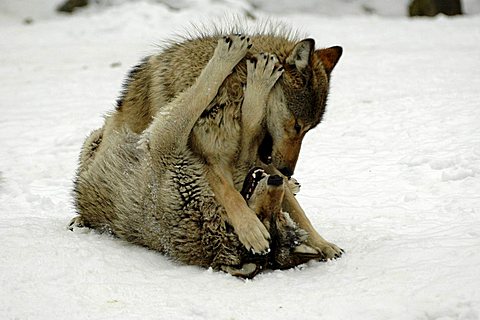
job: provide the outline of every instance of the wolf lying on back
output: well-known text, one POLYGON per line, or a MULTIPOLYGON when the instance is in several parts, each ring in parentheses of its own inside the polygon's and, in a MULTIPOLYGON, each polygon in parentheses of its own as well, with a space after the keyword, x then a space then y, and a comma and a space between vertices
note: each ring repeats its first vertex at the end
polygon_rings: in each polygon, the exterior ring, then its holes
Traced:
MULTIPOLYGON (((319 252, 305 244, 307 234, 292 221, 287 213, 282 211, 283 198, 287 188, 282 176, 265 174, 260 168, 249 172, 246 176, 242 193, 247 201, 243 200, 260 222, 272 234, 271 251, 264 255, 254 255, 241 244, 237 236, 225 222, 225 211, 215 198, 206 177, 206 167, 202 159, 191 151, 188 144, 188 138, 197 120, 214 98, 220 86, 238 62, 244 57, 249 45, 247 39, 234 36, 220 39, 211 59, 192 86, 188 88, 165 106, 162 116, 156 117, 148 128, 140 135, 126 129, 105 135, 103 128, 93 132, 85 142, 80 157, 80 165, 75 182, 75 202, 79 215, 71 223, 110 232, 121 238, 162 252, 182 262, 221 269, 237 276, 252 277, 263 267, 288 268, 321 256, 319 252)), ((265 60, 249 65, 249 77, 245 94, 259 95, 259 90, 268 91, 278 78, 280 71, 265 60)), ((257 126, 253 135, 243 142, 250 144, 262 128, 257 126)), ((250 156, 247 149, 238 154, 239 160, 250 156)), ((262 119, 249 118, 258 124, 262 119)))
MULTIPOLYGON (((251 37, 252 47, 219 89, 218 93, 199 117, 188 139, 189 149, 204 161, 206 168, 206 176, 218 202, 225 208, 227 221, 232 226, 247 249, 251 248, 256 252, 265 252, 269 245, 269 233, 255 214, 246 204, 239 192, 244 177, 252 166, 261 166, 271 173, 281 173, 288 177, 293 174, 300 150, 301 143, 306 133, 320 122, 325 110, 331 72, 342 54, 341 47, 315 50, 313 39, 296 40, 284 35, 258 34, 251 37), (280 77, 273 85, 273 89, 260 91, 255 95, 244 94, 243 88, 247 80, 248 59, 256 57, 261 60, 267 59, 284 68, 280 77), (238 156, 239 149, 248 154, 240 160, 238 156), (255 135, 257 125, 262 126, 262 130, 255 135), (273 54, 257 55, 260 51, 273 54), (261 119, 260 124, 254 119, 261 119)), ((107 119, 104 129, 104 137, 126 127, 136 133, 141 133, 147 128, 155 117, 160 117, 166 112, 165 106, 194 83, 212 55, 219 35, 210 35, 173 44, 161 53, 147 58, 131 72, 123 93, 117 104, 117 110, 107 119)), ((297 223, 309 233, 308 243, 328 259, 340 256, 343 251, 335 245, 324 240, 313 227, 292 193, 287 189, 283 206, 297 223)), ((182 110, 188 115, 189 110, 182 110)))

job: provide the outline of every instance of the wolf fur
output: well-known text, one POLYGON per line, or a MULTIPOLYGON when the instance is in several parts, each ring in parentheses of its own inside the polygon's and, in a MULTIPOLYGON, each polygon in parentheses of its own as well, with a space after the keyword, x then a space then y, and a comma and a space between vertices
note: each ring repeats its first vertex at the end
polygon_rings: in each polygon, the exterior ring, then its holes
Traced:
MULTIPOLYGON (((254 212, 247 206, 238 192, 248 170, 255 165, 263 166, 271 173, 281 173, 289 178, 293 174, 305 134, 322 120, 327 100, 331 73, 342 53, 340 46, 317 50, 313 39, 300 39, 283 27, 279 33, 264 31, 249 36, 252 46, 220 87, 217 94, 201 114, 188 138, 189 149, 205 163, 207 179, 219 203, 225 208, 227 221, 235 230, 244 246, 257 252, 265 252, 269 245, 269 234, 254 212), (261 61, 265 58, 284 69, 281 75, 269 90, 257 90, 255 95, 251 96, 243 89, 248 81, 247 65, 261 61), (237 157, 241 149, 247 155, 243 158, 237 157), (258 122, 252 121, 249 117, 262 120, 258 122)), ((218 30, 210 34, 203 34, 171 44, 159 54, 148 57, 132 70, 125 84, 123 92, 117 102, 117 109, 107 118, 104 128, 104 137, 127 128, 137 134, 144 131, 152 122, 155 117, 161 116, 166 106, 194 83, 213 54, 218 39, 224 33, 218 30)), ((284 201, 284 208, 300 226, 309 233, 308 243, 329 259, 340 256, 343 252, 340 248, 322 238, 314 228, 292 193, 288 189, 284 201)))
MULTIPOLYGON (((214 99, 220 86, 248 50, 249 43, 245 36, 231 36, 217 40, 218 44, 211 58, 195 82, 162 108, 146 130, 141 133, 134 132, 127 127, 105 134, 106 127, 92 132, 85 142, 80 155, 80 163, 75 182, 75 204, 79 215, 72 220, 72 225, 85 226, 111 233, 130 242, 142 245, 161 252, 179 261, 226 271, 238 276, 252 277, 263 267, 287 268, 321 256, 317 251, 304 244, 307 235, 281 208, 287 184, 279 176, 281 183, 267 184, 269 174, 262 177, 247 205, 257 215, 264 221, 263 226, 276 236, 272 241, 275 249, 264 255, 254 255, 241 243, 238 236, 226 221, 224 207, 219 204, 207 179, 207 166, 202 158, 190 149, 188 138, 197 120, 214 99)), ((251 65, 250 75, 257 75, 259 79, 250 79, 246 95, 257 95, 256 90, 268 90, 278 78, 280 72, 273 67, 267 68, 259 62, 256 67, 251 65)), ((246 157, 244 152, 239 152, 239 158, 246 157)), ((257 123, 262 119, 250 119, 257 123)))

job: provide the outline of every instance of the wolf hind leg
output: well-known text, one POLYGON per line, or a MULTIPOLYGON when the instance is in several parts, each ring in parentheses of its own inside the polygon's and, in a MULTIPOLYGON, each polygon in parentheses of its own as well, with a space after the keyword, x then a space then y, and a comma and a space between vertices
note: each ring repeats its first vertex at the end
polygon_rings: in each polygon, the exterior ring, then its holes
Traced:
POLYGON ((80 153, 79 166, 79 170, 80 172, 88 168, 92 162, 95 158, 96 154, 101 143, 103 138, 103 128, 100 128, 91 132, 89 136, 86 139, 83 145, 80 153))

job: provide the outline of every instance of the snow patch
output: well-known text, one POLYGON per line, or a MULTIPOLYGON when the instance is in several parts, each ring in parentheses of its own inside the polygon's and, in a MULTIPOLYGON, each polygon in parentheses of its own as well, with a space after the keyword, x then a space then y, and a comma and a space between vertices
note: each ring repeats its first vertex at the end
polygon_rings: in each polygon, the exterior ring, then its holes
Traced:
POLYGON ((475 175, 473 171, 474 170, 462 168, 454 168, 452 169, 443 171, 442 174, 442 181, 453 181, 462 180, 469 177, 474 177, 475 175))
MULTIPOLYGON (((151 2, 130 2, 100 10, 89 9, 70 17, 40 13, 40 9, 50 11, 56 1, 0 1, 1 38, 0 43, 0 172, 0 319, 99 319, 118 318, 141 319, 292 319, 300 317, 307 319, 478 319, 480 308, 480 250, 480 114, 478 94, 480 79, 471 70, 480 70, 480 20, 476 17, 417 19, 378 17, 364 14, 338 18, 314 15, 314 11, 328 8, 322 0, 315 9, 310 3, 278 1, 272 10, 292 9, 287 15, 278 16, 315 38, 318 47, 342 44, 345 52, 334 72, 325 120, 305 137, 295 176, 303 186, 297 197, 320 235, 346 249, 344 258, 326 263, 312 262, 292 270, 265 272, 252 281, 242 281, 222 273, 179 264, 155 252, 85 229, 65 229, 74 214, 71 193, 80 147, 89 132, 103 125, 103 115, 113 109, 125 75, 142 57, 158 50, 152 45, 184 29, 189 21, 210 21, 229 13, 245 14, 244 3, 202 0, 195 4, 185 0, 185 8, 177 11, 151 2), (35 20, 29 25, 20 24, 26 13, 35 20), (294 11, 304 5, 309 14, 294 11)), ((330 2, 332 10, 347 11, 356 1, 330 2)), ((379 7, 398 6, 391 1, 362 1, 379 7)))

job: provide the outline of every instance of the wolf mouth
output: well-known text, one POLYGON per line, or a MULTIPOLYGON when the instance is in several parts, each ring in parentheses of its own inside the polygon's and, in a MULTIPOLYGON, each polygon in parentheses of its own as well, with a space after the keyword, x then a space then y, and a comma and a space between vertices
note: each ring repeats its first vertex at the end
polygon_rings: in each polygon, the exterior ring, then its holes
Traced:
MULTIPOLYGON (((258 167, 254 167, 248 172, 243 184, 242 191, 241 189, 241 194, 247 202, 251 198, 256 188, 262 179, 266 178, 267 176, 266 172, 262 168, 258 167)), ((267 181, 267 185, 275 187, 281 186, 284 182, 283 178, 279 175, 268 175, 267 181)))
POLYGON ((265 171, 261 168, 257 167, 254 167, 248 172, 243 184, 242 191, 241 189, 241 194, 247 202, 250 199, 259 183, 266 175, 265 171))
POLYGON ((266 165, 271 164, 272 160, 273 145, 273 141, 272 137, 268 131, 267 132, 258 149, 258 152, 259 158, 263 163, 268 164, 266 165))

